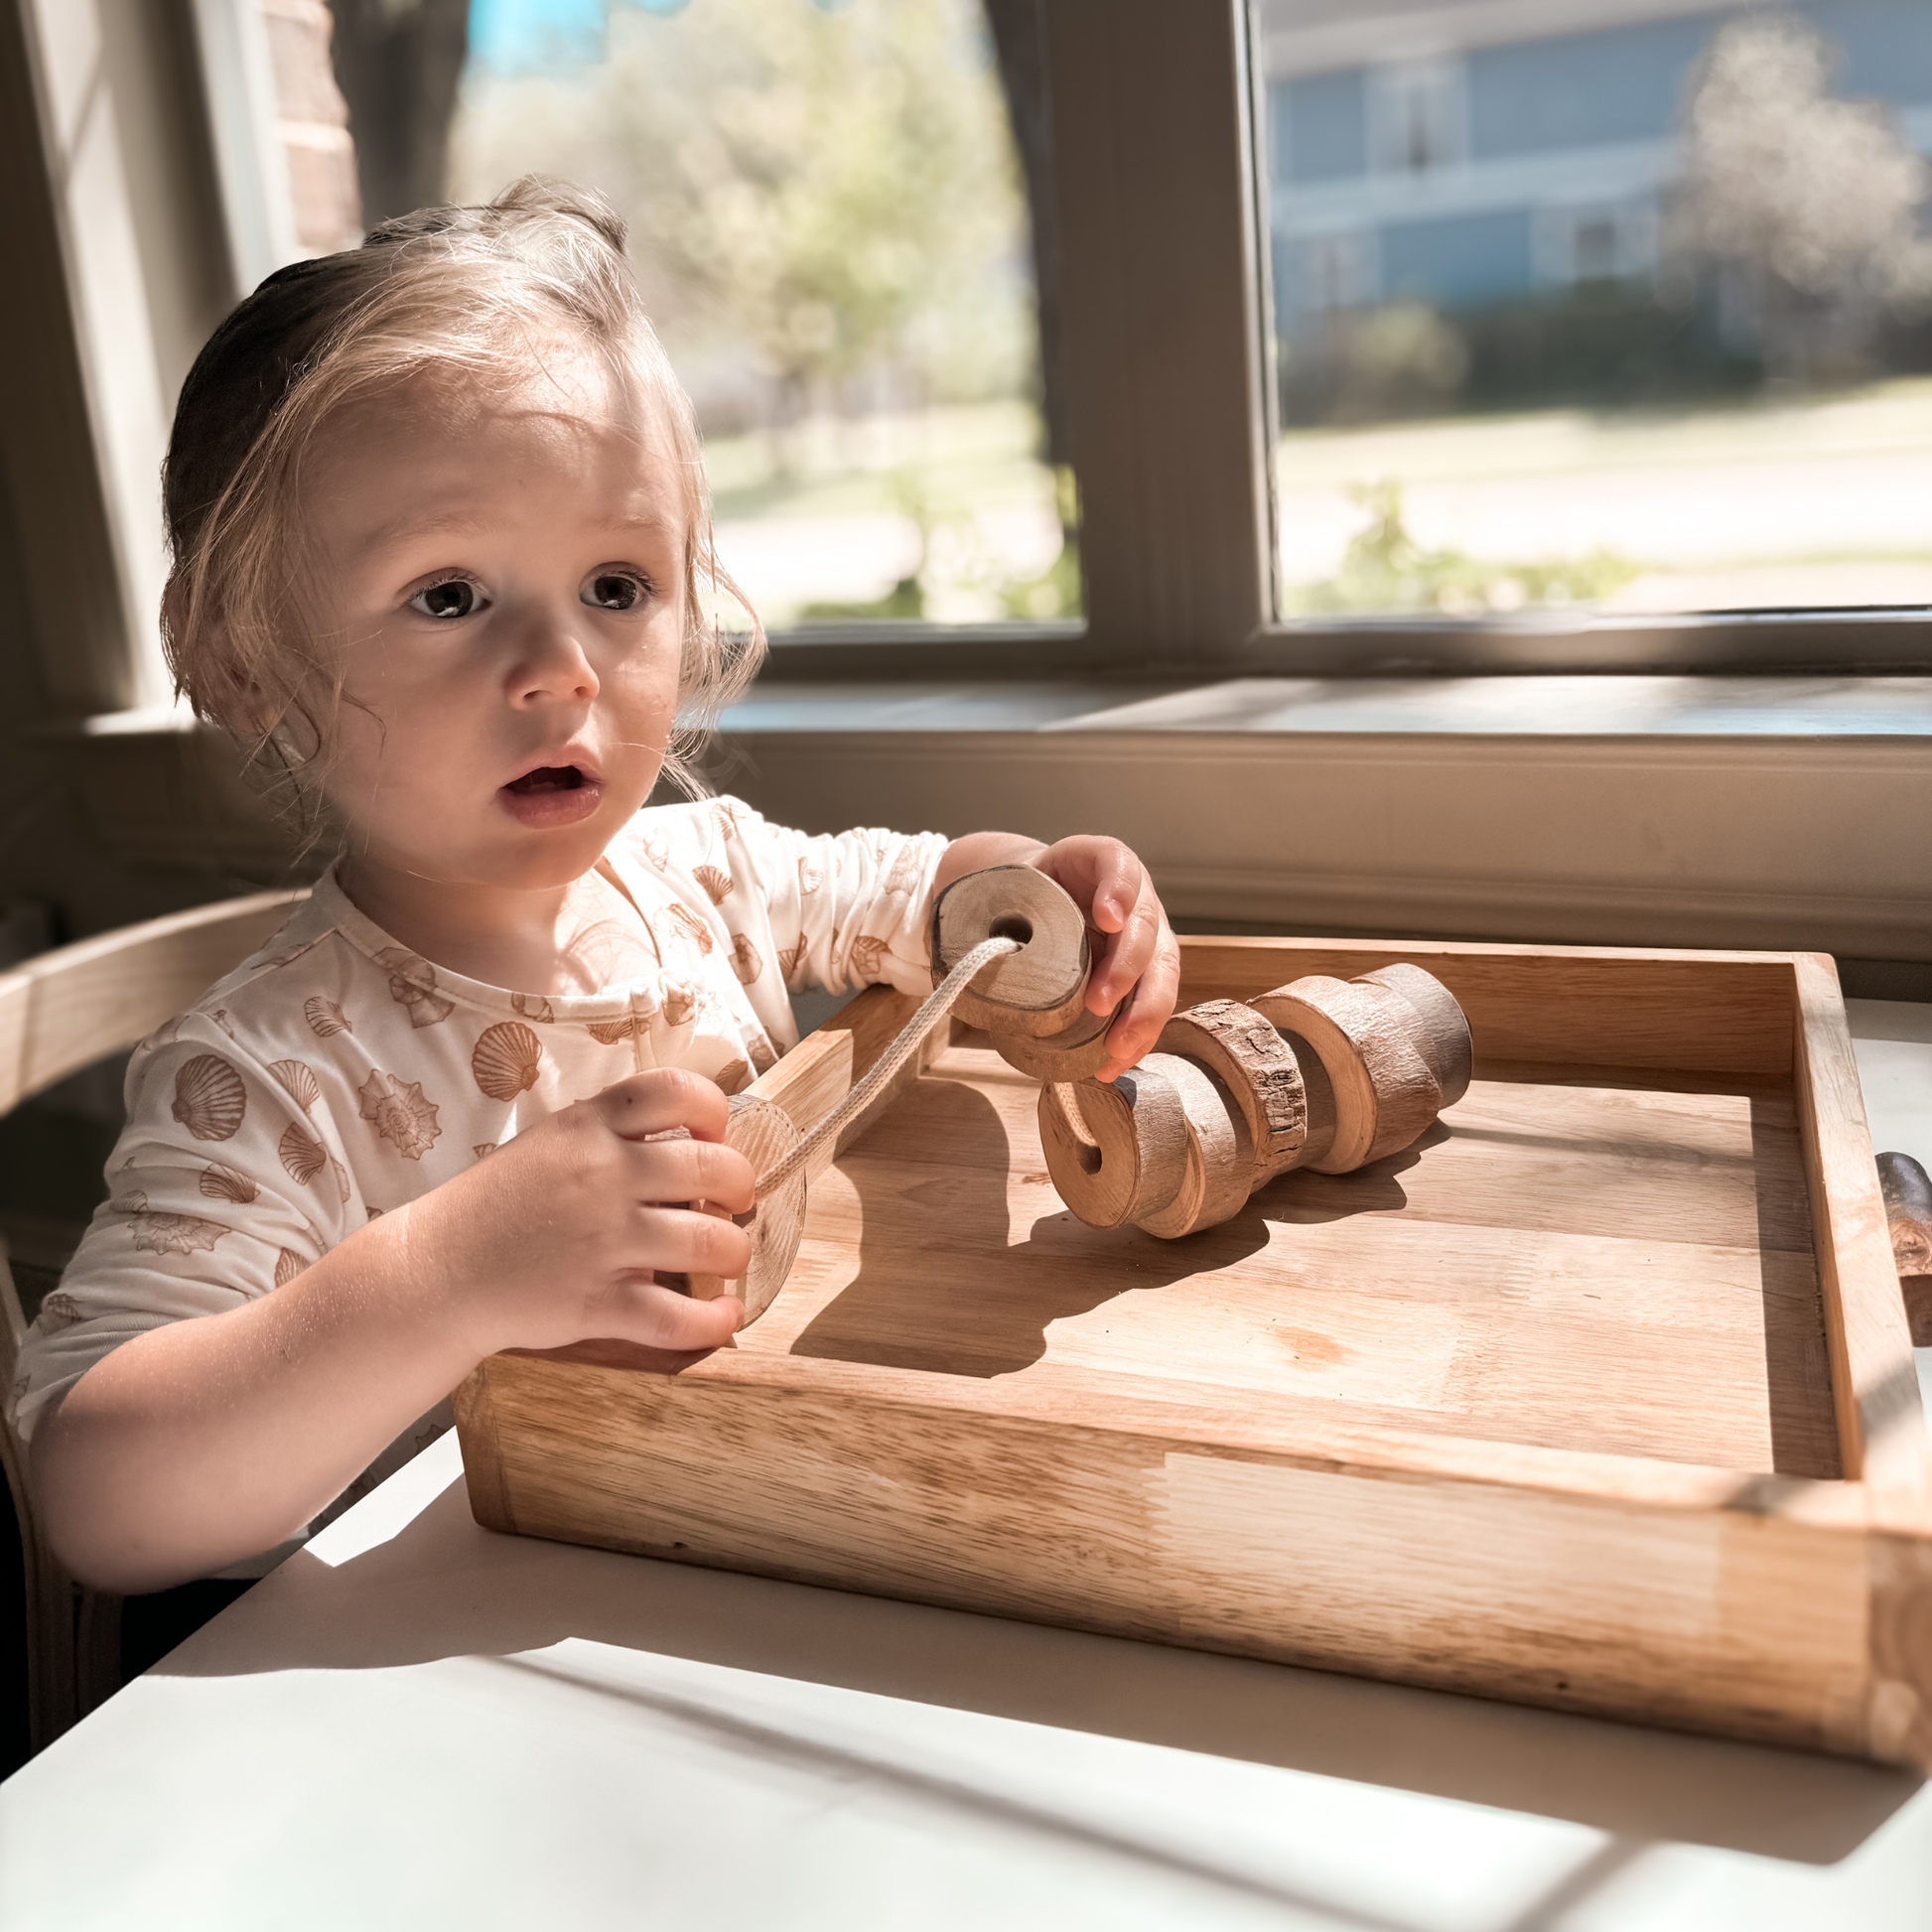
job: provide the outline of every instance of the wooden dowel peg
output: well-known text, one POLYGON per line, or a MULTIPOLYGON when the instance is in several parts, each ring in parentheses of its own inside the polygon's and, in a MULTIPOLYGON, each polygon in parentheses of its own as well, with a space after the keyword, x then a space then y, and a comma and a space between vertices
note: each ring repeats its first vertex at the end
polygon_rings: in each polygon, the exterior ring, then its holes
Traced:
POLYGON ((1360 976, 1358 980, 1382 985, 1399 994, 1423 1023, 1412 1040, 1437 1081, 1444 1110, 1455 1104, 1465 1095, 1472 1073, 1472 1037, 1466 1015, 1442 981, 1413 962, 1398 962, 1360 976))
POLYGON ((1172 1203, 1184 1178, 1187 1155, 1187 1125, 1181 1099, 1173 1082, 1144 1063, 1106 1084, 1091 1080, 1042 1086, 1037 1111, 1042 1151, 1057 1193, 1073 1213, 1089 1225, 1108 1229, 1158 1212, 1172 1203))
POLYGON ((1089 960, 1084 917, 1071 898, 1053 882, 1033 867, 1014 865, 983 869, 952 882, 937 897, 932 916, 932 966, 935 986, 976 945, 995 935, 1020 939, 1022 950, 994 961, 975 980, 953 1009, 958 1019, 996 1035, 1051 1039, 1077 1027, 1084 1012, 1089 960))
POLYGON ((1407 1146, 1434 1120, 1443 1103, 1432 1069, 1410 1039, 1420 1025, 1415 1008, 1386 985, 1311 975, 1255 998, 1252 1007, 1278 1029, 1308 1041, 1320 1061, 1333 1088, 1335 1125, 1327 1152, 1305 1163, 1315 1172, 1341 1174, 1407 1146))
POLYGON ((1296 1165, 1307 1138, 1307 1095, 1297 1058, 1273 1024, 1254 1008, 1231 1000, 1207 1001, 1172 1017, 1158 1039, 1159 1052, 1183 1055, 1202 1064, 1222 1082, 1245 1122, 1256 1168, 1255 1186, 1296 1165))
MULTIPOLYGON (((750 1235, 752 1254, 746 1273, 735 1280, 695 1272, 688 1277, 689 1293, 696 1299, 710 1300, 736 1293, 745 1304, 747 1326, 764 1311, 785 1282, 802 1238, 806 1201, 806 1175, 802 1167, 777 1186, 766 1190, 748 1212, 733 1217, 750 1235)), ((788 1114, 772 1101, 743 1093, 730 1097, 726 1143, 746 1157, 756 1175, 765 1173, 798 1145, 802 1137, 788 1114)), ((725 1210, 694 1202, 722 1215, 725 1210)))

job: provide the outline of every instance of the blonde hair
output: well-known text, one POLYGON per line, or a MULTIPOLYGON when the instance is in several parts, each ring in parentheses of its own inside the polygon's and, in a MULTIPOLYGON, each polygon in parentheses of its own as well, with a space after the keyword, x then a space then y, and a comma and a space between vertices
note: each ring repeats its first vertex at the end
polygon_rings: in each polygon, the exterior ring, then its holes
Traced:
POLYGON ((755 614, 715 555, 699 434, 693 410, 646 316, 624 252, 625 224, 600 196, 527 176, 484 207, 435 207, 378 225, 357 249, 293 264, 269 277, 222 322, 200 354, 181 391, 162 482, 172 568, 163 611, 163 639, 177 687, 198 713, 245 742, 258 768, 313 810, 343 690, 335 659, 305 621, 295 590, 303 575, 296 505, 306 462, 325 427, 344 411, 421 377, 443 375, 486 387, 522 378, 563 331, 580 339, 659 404, 680 467, 685 517, 685 620, 677 727, 664 757, 663 773, 693 796, 705 790, 691 763, 724 709, 755 677, 766 645, 755 614), (728 632, 701 603, 705 588, 732 598, 748 615, 748 629, 728 632))

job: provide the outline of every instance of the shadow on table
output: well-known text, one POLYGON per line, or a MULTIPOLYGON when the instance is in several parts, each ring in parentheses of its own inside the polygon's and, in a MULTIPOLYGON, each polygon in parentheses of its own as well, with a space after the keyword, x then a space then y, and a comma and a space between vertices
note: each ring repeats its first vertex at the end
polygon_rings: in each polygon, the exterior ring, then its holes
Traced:
POLYGON ((1823 1865, 1847 1858, 1920 1788, 1917 1776, 1851 1761, 1659 1731, 1323 1673, 1024 1623, 485 1532, 474 1523, 460 1476, 390 1540, 334 1566, 305 1550, 157 1667, 161 1675, 221 1677, 280 1671, 380 1669, 460 1656, 512 1657, 576 1638, 632 1650, 1578 1822, 1627 1840, 1669 1839, 1823 1865))

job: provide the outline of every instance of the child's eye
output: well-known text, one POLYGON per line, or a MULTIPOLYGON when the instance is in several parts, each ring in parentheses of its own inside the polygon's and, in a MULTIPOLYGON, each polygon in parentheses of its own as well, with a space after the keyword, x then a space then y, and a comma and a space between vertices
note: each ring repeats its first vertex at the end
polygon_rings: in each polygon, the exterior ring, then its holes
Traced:
POLYGON ((463 578, 453 578, 432 586, 418 593, 409 600, 409 608, 433 620, 452 621, 473 615, 483 604, 477 585, 463 578))
POLYGON ((580 594, 580 601, 595 608, 620 612, 632 610, 646 594, 646 587, 635 577, 624 573, 607 572, 593 576, 580 594))

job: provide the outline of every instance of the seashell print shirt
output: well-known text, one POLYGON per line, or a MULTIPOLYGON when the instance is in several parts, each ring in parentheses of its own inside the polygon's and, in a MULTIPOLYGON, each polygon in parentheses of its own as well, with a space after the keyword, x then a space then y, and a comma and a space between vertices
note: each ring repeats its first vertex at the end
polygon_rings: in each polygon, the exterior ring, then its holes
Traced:
MULTIPOLYGON (((538 996, 467 981, 408 951, 356 910, 329 874, 263 948, 135 1049, 126 1079, 127 1124, 108 1163, 110 1194, 26 1337, 10 1405, 24 1436, 86 1369, 126 1339, 174 1320, 225 1311, 282 1286, 354 1229, 434 1188, 529 1126, 632 1072, 662 1065, 686 1066, 737 1092, 797 1040, 787 993, 817 987, 834 993, 880 981, 922 996, 931 986, 925 930, 932 878, 948 840, 866 829, 816 838, 775 826, 727 797, 642 810, 609 848, 599 869, 639 914, 655 965, 593 996, 538 996)), ((348 1501, 434 1438, 448 1404, 360 1478, 348 1501)), ((637 959, 635 927, 618 956, 637 959)))

